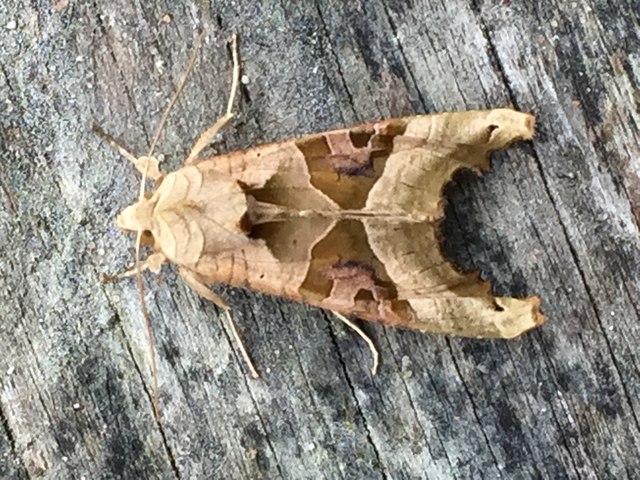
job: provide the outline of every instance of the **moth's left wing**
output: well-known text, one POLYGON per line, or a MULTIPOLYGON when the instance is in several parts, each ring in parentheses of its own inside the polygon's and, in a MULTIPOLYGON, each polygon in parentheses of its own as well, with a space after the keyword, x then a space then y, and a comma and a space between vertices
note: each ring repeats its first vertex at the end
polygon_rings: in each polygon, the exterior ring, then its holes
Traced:
POLYGON ((481 172, 489 169, 489 158, 492 151, 505 148, 515 141, 533 138, 535 120, 532 115, 507 109, 453 112, 379 121, 350 128, 315 134, 279 143, 260 146, 211 158, 206 161, 207 167, 225 172, 240 181, 257 200, 294 209, 320 212, 351 211, 359 210, 372 215, 397 216, 432 221, 442 217, 442 189, 457 169, 468 168, 481 172))

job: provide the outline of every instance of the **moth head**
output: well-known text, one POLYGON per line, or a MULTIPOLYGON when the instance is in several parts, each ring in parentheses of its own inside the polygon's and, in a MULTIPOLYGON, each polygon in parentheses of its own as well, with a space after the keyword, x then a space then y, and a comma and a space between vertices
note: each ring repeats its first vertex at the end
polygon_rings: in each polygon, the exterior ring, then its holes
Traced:
POLYGON ((138 232, 150 231, 152 226, 153 209, 155 205, 155 201, 146 198, 142 198, 132 205, 124 209, 117 217, 116 222, 119 228, 125 231, 138 232))

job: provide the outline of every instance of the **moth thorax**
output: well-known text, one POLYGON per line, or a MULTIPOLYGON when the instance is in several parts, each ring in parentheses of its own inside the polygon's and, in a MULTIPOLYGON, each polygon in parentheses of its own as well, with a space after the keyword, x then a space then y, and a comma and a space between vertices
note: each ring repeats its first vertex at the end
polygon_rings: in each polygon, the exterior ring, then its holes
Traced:
POLYGON ((155 202, 147 199, 143 199, 126 208, 117 218, 117 224, 121 229, 129 231, 144 231, 151 230, 152 222, 152 215, 155 202))

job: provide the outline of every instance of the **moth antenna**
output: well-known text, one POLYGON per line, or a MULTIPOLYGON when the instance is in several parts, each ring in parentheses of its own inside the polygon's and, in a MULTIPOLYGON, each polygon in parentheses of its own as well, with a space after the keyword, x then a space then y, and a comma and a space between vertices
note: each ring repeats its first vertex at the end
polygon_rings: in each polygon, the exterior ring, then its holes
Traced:
POLYGON ((197 54, 205 32, 201 32, 196 40, 194 47, 186 68, 180 81, 177 89, 168 105, 163 113, 147 156, 151 157, 152 156, 168 118, 169 114, 177 101, 178 98, 185 86, 188 78, 197 60, 197 54))
MULTIPOLYGON (((135 247, 135 267, 133 273, 135 275, 141 310, 145 323, 148 339, 152 381, 152 401, 155 417, 158 422, 161 420, 159 402, 157 366, 154 339, 149 316, 144 297, 144 285, 142 275, 142 266, 140 260, 140 248, 143 231, 138 229, 135 247)), ((95 124, 91 127, 95 133, 123 156, 133 163, 138 168, 138 159, 119 144, 116 140, 95 124)), ((145 161, 143 170, 139 196, 140 200, 144 199, 145 185, 150 161, 145 161)), ((114 280, 128 276, 126 271, 125 274, 110 277, 105 275, 101 276, 101 282, 114 280)))
POLYGON ((228 308, 227 307, 224 311, 231 329, 232 333, 247 366, 250 371, 252 378, 256 379, 260 377, 247 351, 246 350, 233 321, 228 308))
POLYGON ((113 137, 108 134, 98 126, 92 123, 91 127, 92 131, 97 135, 104 141, 121 155, 130 161, 135 165, 137 162, 137 158, 127 150, 118 143, 113 137))
POLYGON ((240 71, 240 67, 238 50, 237 41, 237 34, 234 32, 232 36, 232 44, 231 48, 232 52, 233 68, 233 72, 232 85, 227 107, 227 115, 232 115, 233 104, 237 91, 239 83, 240 71))
POLYGON ((357 333, 366 342, 370 349, 373 357, 373 364, 371 370, 372 375, 376 375, 378 369, 379 363, 379 354, 375 345, 369 336, 353 322, 338 312, 332 311, 335 316, 344 323, 357 333))
POLYGON ((142 235, 142 231, 138 231, 137 235, 135 255, 136 269, 135 275, 141 309, 145 324, 148 340, 149 352, 152 381, 152 401, 155 417, 158 422, 161 420, 161 416, 159 402, 158 379, 156 356, 154 338, 152 330, 150 318, 144 296, 144 284, 141 271, 140 256, 139 254, 142 235))

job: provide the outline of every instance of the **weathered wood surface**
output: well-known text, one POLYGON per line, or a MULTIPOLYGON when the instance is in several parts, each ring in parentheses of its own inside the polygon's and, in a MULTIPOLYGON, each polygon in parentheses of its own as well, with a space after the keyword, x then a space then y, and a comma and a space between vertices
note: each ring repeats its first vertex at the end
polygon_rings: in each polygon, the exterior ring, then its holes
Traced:
POLYGON ((0 478, 554 478, 636 478, 640 468, 640 280, 639 39, 639 9, 633 0, 569 2, 472 1, 236 2, 27 1, 9 0, 0 3, 0 244, 0 478), (446 251, 462 268, 480 267, 501 294, 541 294, 549 321, 542 328, 514 341, 472 341, 364 325, 381 350, 383 363, 378 377, 370 377, 370 355, 360 339, 321 311, 243 291, 225 291, 263 378, 250 380, 212 306, 198 299, 170 270, 148 280, 148 299, 157 339, 163 424, 155 423, 150 402, 147 348, 134 282, 100 285, 99 273, 119 271, 131 261, 132 241, 114 227, 114 215, 135 198, 138 178, 131 166, 90 133, 88 124, 96 122, 137 153, 145 152, 163 108, 179 80, 199 27, 208 31, 199 62, 160 142, 167 169, 177 168, 197 134, 223 113, 229 86, 230 62, 226 40, 237 30, 246 79, 237 117, 219 148, 223 151, 379 118, 432 111, 512 105, 538 115, 537 139, 495 157, 493 171, 482 179, 463 172, 447 190, 446 251))

